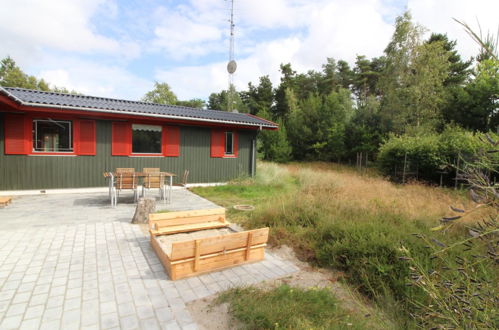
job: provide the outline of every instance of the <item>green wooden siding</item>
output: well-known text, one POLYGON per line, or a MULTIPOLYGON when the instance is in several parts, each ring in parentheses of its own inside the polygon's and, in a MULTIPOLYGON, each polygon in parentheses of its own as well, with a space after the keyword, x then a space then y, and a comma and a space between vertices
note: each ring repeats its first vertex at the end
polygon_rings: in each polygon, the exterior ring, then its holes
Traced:
POLYGON ((256 136, 256 131, 244 130, 239 131, 239 153, 238 158, 210 158, 210 128, 187 126, 181 126, 181 144, 179 157, 139 157, 111 156, 111 121, 97 120, 96 135, 96 156, 42 156, 4 155, 4 127, 2 114, 0 114, 0 190, 46 189, 63 188, 96 187, 103 186, 107 184, 102 175, 104 171, 111 171, 119 167, 132 167, 139 171, 145 167, 158 167, 162 170, 172 172, 178 176, 177 181, 181 178, 185 169, 190 171, 188 182, 193 183, 223 182, 242 175, 251 175, 255 163, 251 164, 252 141, 256 136))

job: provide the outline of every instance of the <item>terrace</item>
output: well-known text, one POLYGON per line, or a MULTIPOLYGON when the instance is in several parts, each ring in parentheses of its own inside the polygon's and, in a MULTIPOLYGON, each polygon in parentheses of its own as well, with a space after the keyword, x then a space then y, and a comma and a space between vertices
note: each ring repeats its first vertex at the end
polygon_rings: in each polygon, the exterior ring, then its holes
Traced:
MULTIPOLYGON (((150 328, 193 329, 197 327, 186 308, 186 303, 209 296, 231 287, 250 284, 287 275, 297 270, 296 266, 267 252, 264 261, 176 281, 170 280, 149 243, 149 234, 143 225, 129 224, 135 210, 132 195, 128 203, 124 195, 115 209, 110 206, 107 192, 100 193, 15 196, 11 204, 0 210, 0 328, 39 328, 48 329, 92 327, 104 329, 111 328, 150 328)), ((211 208, 217 205, 184 189, 174 189, 171 204, 157 203, 157 209, 184 210, 211 208)))

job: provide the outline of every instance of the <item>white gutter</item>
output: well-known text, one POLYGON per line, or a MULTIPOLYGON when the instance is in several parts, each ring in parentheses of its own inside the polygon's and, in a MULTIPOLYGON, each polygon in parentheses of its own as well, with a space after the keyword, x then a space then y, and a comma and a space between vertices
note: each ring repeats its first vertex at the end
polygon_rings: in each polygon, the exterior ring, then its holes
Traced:
MULTIPOLYGON (((184 120, 209 122, 245 126, 251 126, 262 127, 262 124, 236 122, 224 120, 208 119, 203 118, 189 117, 170 115, 153 114, 145 113, 139 113, 135 112, 114 110, 82 107, 69 106, 55 105, 26 102, 23 101, 3 88, 0 87, 0 89, 7 93, 11 97, 23 105, 28 106, 37 107, 54 108, 74 110, 80 110, 92 112, 107 113, 122 114, 126 114, 136 116, 149 117, 184 120)), ((267 125, 263 125, 266 127, 275 128, 275 126, 267 125)), ((211 110, 205 110, 208 111, 213 111, 211 110)))

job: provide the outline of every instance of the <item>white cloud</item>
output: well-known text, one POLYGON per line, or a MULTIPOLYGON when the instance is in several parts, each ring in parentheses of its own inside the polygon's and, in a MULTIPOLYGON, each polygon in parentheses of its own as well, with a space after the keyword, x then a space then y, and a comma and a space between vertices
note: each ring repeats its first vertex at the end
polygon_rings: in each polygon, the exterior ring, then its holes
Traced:
MULTIPOLYGON (((181 99, 185 99, 200 98, 207 99, 212 92, 217 92, 228 88, 228 74, 226 68, 227 62, 223 61, 199 66, 193 66, 179 67, 169 70, 158 70, 155 76, 157 80, 166 82, 171 86, 174 93, 181 99)), ((279 67, 281 63, 292 62, 294 56, 300 48, 300 42, 298 38, 289 38, 266 43, 259 44, 254 50, 254 55, 238 61, 238 67, 234 77, 234 84, 238 90, 246 89, 248 82, 258 83, 258 77, 265 75, 269 75, 274 84, 278 82, 280 78, 279 67)), ((304 67, 300 67, 294 66, 295 69, 305 69, 304 67)))
POLYGON ((47 49, 83 54, 93 54, 97 53, 123 56, 129 58, 138 56, 140 50, 135 42, 122 42, 98 33, 90 20, 97 14, 104 10, 106 17, 111 18, 116 15, 117 10, 114 2, 110 0, 82 0, 68 1, 46 0, 42 1, 34 0, 9 1, 8 7, 3 5, 0 14, 0 34, 2 38, 0 45, 0 56, 12 55, 22 63, 34 62, 42 50, 47 49))
POLYGON ((164 14, 162 23, 154 29, 155 39, 152 45, 166 51, 169 56, 176 58, 181 58, 187 55, 203 55, 214 50, 213 41, 219 41, 222 37, 222 32, 220 28, 209 24, 201 23, 196 19, 182 15, 177 12, 170 12, 162 10, 164 14))
POLYGON ((65 87, 70 90, 74 90, 83 94, 95 96, 111 97, 132 100, 138 100, 149 90, 153 89, 153 82, 149 80, 138 77, 132 74, 125 69, 118 66, 101 64, 68 58, 60 58, 56 59, 45 59, 44 65, 45 69, 41 70, 37 75, 49 82, 54 86, 65 87))
POLYGON ((467 35, 462 26, 452 19, 455 18, 470 25, 475 31, 479 32, 478 21, 485 36, 489 32, 496 34, 498 30, 499 22, 498 18, 499 8, 499 1, 495 0, 475 0, 471 2, 467 0, 408 0, 408 7, 413 15, 414 20, 426 27, 432 32, 437 33, 447 33, 451 40, 457 40, 457 48, 464 59, 478 54, 479 48, 473 40, 467 35))

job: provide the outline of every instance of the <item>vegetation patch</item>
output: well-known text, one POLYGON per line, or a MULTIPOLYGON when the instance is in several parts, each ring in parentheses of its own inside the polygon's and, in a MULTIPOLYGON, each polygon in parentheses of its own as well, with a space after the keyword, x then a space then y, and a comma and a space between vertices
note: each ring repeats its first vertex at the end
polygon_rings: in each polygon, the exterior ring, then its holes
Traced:
MULTIPOLYGON (((460 192, 413 183, 401 186, 376 176, 361 175, 347 167, 322 163, 280 165, 282 183, 278 179, 262 183, 261 177, 266 177, 275 170, 275 164, 261 163, 253 183, 248 179, 231 183, 220 191, 215 191, 211 188, 198 188, 195 192, 214 200, 221 200, 227 191, 236 192, 235 186, 243 186, 242 191, 250 189, 253 184, 266 193, 265 198, 234 193, 231 197, 232 201, 255 205, 256 209, 251 212, 231 211, 230 219, 248 228, 271 227, 270 240, 272 244, 289 244, 300 258, 320 266, 340 270, 345 274, 344 280, 363 294, 381 305, 401 327, 414 326, 414 318, 410 314, 413 309, 413 303, 426 304, 428 296, 420 287, 410 285, 411 267, 405 260, 408 249, 413 259, 428 272, 436 266, 430 256, 438 245, 434 241, 426 242, 413 234, 431 235, 439 244, 451 245, 467 232, 466 225, 473 225, 473 220, 464 218, 463 223, 443 231, 432 232, 439 219, 451 213, 449 205, 466 208, 473 204, 460 192)), ((447 257, 452 264, 455 257, 478 253, 483 247, 477 244, 467 251, 450 251, 447 257)), ((479 275, 492 282, 495 277, 493 269, 482 267, 479 275)))
POLYGON ((363 329, 363 324, 341 309, 337 300, 329 289, 303 289, 283 285, 269 290, 260 289, 255 287, 237 288, 227 291, 218 298, 217 302, 222 303, 226 302, 230 304, 229 310, 235 318, 243 323, 246 329, 363 329))

